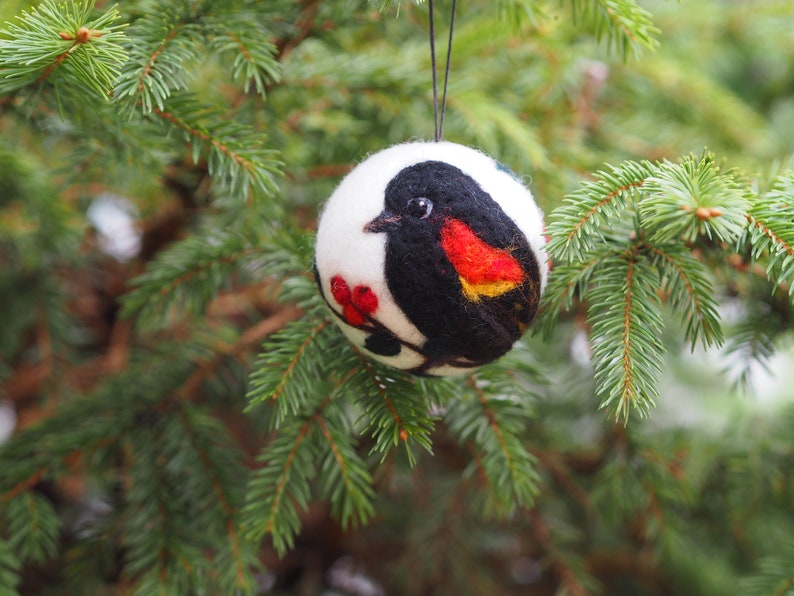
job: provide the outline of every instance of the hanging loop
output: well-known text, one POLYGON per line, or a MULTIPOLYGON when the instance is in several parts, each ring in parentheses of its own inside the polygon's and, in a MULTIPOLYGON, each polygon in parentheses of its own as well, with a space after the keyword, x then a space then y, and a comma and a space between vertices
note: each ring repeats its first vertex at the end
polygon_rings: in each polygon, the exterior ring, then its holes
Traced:
POLYGON ((433 0, 428 0, 429 8, 429 30, 431 61, 433 95, 434 113, 434 122, 435 126, 434 135, 434 139, 437 143, 443 139, 443 133, 444 119, 446 108, 448 82, 451 59, 454 25, 456 10, 456 0, 452 0, 451 13, 444 78, 443 93, 440 107, 438 96, 438 81, 436 61, 434 15, 434 4, 433 0))

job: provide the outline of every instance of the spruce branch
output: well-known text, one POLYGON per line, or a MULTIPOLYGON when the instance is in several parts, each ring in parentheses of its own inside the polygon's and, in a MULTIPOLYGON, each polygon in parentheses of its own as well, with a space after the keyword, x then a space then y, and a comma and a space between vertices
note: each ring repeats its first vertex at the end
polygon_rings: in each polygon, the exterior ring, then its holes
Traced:
POLYGON ((228 287, 241 276, 259 279, 279 279, 304 273, 309 267, 305 262, 305 253, 309 250, 303 237, 289 229, 269 230, 269 224, 244 224, 246 229, 219 229, 214 225, 206 227, 160 252, 148 265, 146 271, 129 282, 133 289, 122 297, 122 316, 134 318, 139 327, 151 330, 163 328, 176 321, 202 314, 219 292, 228 287))
MULTIPOLYGON (((42 465, 26 474, 22 474, 15 484, 4 485, 3 489, 4 491, 0 496, 0 504, 4 505, 30 489, 43 479, 50 470, 50 466, 46 465, 42 465)), ((75 451, 63 459, 71 459, 71 456, 79 452, 75 451)))
POLYGON ((9 541, 0 536, 0 590, 7 594, 16 594, 16 589, 20 578, 18 573, 21 566, 21 562, 17 557, 9 541))
POLYGON ((176 403, 184 384, 202 364, 213 359, 215 354, 199 341, 182 341, 172 344, 163 342, 155 348, 134 351, 124 371, 96 387, 90 395, 63 405, 52 415, 20 432, 13 443, 0 449, 0 467, 14 472, 0 476, 0 503, 7 503, 42 480, 56 478, 68 471, 83 459, 105 452, 117 443, 118 439, 139 422, 139 417, 159 411, 168 412, 176 403), (152 368, 148 358, 155 358, 159 366, 152 368))
POLYGON ((258 364, 287 356, 290 360, 286 367, 273 371, 260 367, 252 376, 251 405, 261 404, 266 399, 278 399, 278 408, 273 419, 278 435, 274 443, 261 451, 259 460, 267 462, 264 472, 258 470, 250 480, 246 516, 249 537, 260 538, 266 534, 272 534, 275 548, 282 553, 290 546, 300 527, 296 506, 306 507, 311 493, 292 487, 290 481, 304 482, 313 469, 306 470, 300 447, 305 440, 307 462, 318 457, 322 462, 318 470, 322 495, 330 501, 334 515, 344 525, 356 525, 367 521, 374 513, 372 503, 374 495, 371 478, 365 463, 355 450, 356 441, 352 423, 348 419, 348 405, 341 392, 350 393, 348 382, 360 363, 351 348, 340 350, 327 342, 338 342, 340 334, 335 333, 328 339, 324 338, 328 321, 324 319, 319 322, 310 320, 309 326, 303 321, 297 322, 269 342, 292 344, 287 350, 265 348, 260 357, 258 364), (315 362, 321 354, 342 353, 342 361, 319 369, 315 362), (256 523, 254 511, 267 512, 265 521, 256 523), (294 442, 289 450, 279 442, 285 436, 294 442), (277 478, 274 486, 267 486, 266 478, 277 478), (299 471, 291 472, 295 463, 302 467, 299 471), (349 371, 339 376, 334 370, 349 371), (309 383, 304 374, 312 375, 309 383))
MULTIPOLYGON (((316 448, 309 436, 316 421, 312 418, 295 420, 281 426, 277 436, 258 456, 259 467, 251 475, 248 485, 247 501, 242 513, 242 527, 248 540, 258 542, 266 535, 271 535, 276 551, 282 555, 292 547, 301 525, 299 510, 307 509, 311 496, 310 486, 315 472, 316 448)), ((320 414, 330 399, 325 399, 315 411, 314 415, 320 414)))
POLYGON ((169 98, 168 102, 151 108, 151 113, 169 128, 175 129, 191 146, 194 163, 202 155, 206 157, 209 173, 222 190, 244 202, 248 197, 248 190, 252 187, 269 195, 277 190, 275 178, 280 172, 282 164, 276 159, 277 153, 273 150, 265 148, 265 138, 262 134, 254 133, 249 127, 230 120, 216 110, 198 101, 190 94, 178 94, 169 98))
MULTIPOLYGON (((314 417, 324 440, 323 449, 325 453, 319 469, 321 482, 322 496, 330 502, 334 517, 339 520, 343 527, 355 526, 368 522, 374 515, 373 499, 375 495, 370 474, 366 464, 356 451, 356 442, 351 432, 350 424, 342 422, 347 414, 343 411, 332 414, 330 406, 323 415, 314 417)), ((336 410, 342 409, 337 405, 336 410)))
POLYGON ((123 46, 125 37, 121 30, 127 25, 112 25, 120 16, 115 5, 101 15, 92 19, 95 0, 83 0, 67 3, 59 3, 55 0, 46 0, 42 5, 20 15, 15 23, 10 23, 0 33, 0 95, 25 87, 52 81, 58 91, 67 90, 82 97, 81 91, 87 91, 94 97, 107 100, 127 58, 127 54, 123 46))
POLYGON ((128 504, 124 519, 125 528, 123 544, 128 554, 128 572, 140 582, 139 590, 145 592, 151 586, 167 586, 182 593, 194 591, 199 585, 226 593, 242 590, 245 594, 254 592, 251 570, 259 567, 255 547, 239 539, 236 510, 242 503, 242 486, 238 480, 245 475, 240 452, 224 427, 202 407, 182 402, 156 415, 147 411, 148 431, 124 436, 124 452, 129 461, 125 494, 128 504), (221 574, 216 573, 217 559, 221 556, 231 565, 221 574))
MULTIPOLYGON (((377 2, 378 6, 378 10, 385 13, 389 11, 394 4, 398 14, 403 0, 370 0, 370 2, 377 2)), ((413 3, 417 5, 421 4, 425 2, 425 0, 413 0, 413 3)))
POLYGON ((601 408, 608 409, 613 416, 626 420, 632 408, 637 409, 642 417, 647 414, 658 394, 656 386, 661 375, 662 355, 665 351, 661 338, 662 321, 654 282, 656 278, 655 272, 636 248, 617 251, 604 257, 599 280, 585 293, 588 304, 588 319, 592 326, 590 339, 598 395, 601 399, 601 408))
MULTIPOLYGON (((220 523, 215 534, 226 537, 226 548, 219 549, 221 553, 226 552, 225 564, 221 569, 229 571, 220 576, 220 584, 227 593, 241 590, 246 593, 254 593, 254 580, 250 571, 259 567, 257 551, 252 544, 242 539, 239 533, 239 509, 243 503, 244 494, 239 480, 245 473, 239 453, 226 428, 200 408, 184 402, 177 412, 178 419, 191 451, 197 461, 190 468, 194 474, 203 474, 207 477, 199 488, 207 496, 199 502, 201 510, 199 514, 202 518, 209 517, 204 514, 215 509, 218 513, 213 517, 220 523), (212 498, 207 490, 210 486, 212 498)), ((211 530, 214 519, 202 524, 206 532, 211 530)), ((194 489, 194 500, 199 491, 194 489)))
POLYGON ((753 276, 745 286, 742 293, 744 298, 740 319, 731 325, 726 348, 728 365, 726 370, 739 386, 745 388, 749 388, 756 363, 769 372, 769 362, 787 336, 794 316, 794 305, 787 294, 770 286, 767 280, 753 276))
MULTIPOLYGON (((642 78, 645 84, 655 88, 653 103, 654 117, 647 120, 649 128, 639 133, 644 135, 652 130, 660 132, 660 128, 672 121, 680 122, 678 115, 687 114, 685 118, 697 121, 696 130, 707 131, 712 143, 721 143, 725 150, 752 147, 761 142, 764 120, 757 108, 746 102, 739 90, 728 85, 718 76, 703 76, 703 71, 695 62, 661 52, 631 64, 634 75, 642 78)), ((685 128, 677 133, 684 136, 692 134, 692 129, 685 128)))
POLYGON ((551 238, 547 248, 551 255, 563 262, 579 261, 582 253, 593 252, 597 243, 603 239, 602 227, 620 219, 623 212, 632 202, 637 200, 639 191, 646 181, 654 172, 657 166, 647 161, 637 162, 627 161, 618 166, 607 165, 608 169, 599 171, 594 174, 595 180, 584 182, 581 188, 566 197, 562 205, 555 210, 546 229, 551 238))
POLYGON ((749 226, 749 237, 745 240, 750 244, 752 259, 759 261, 765 256, 767 260, 766 269, 768 278, 778 284, 788 284, 789 295, 794 295, 794 172, 788 171, 778 178, 770 191, 757 198, 746 215, 749 226))
POLYGON ((168 166, 178 160, 182 145, 164 133, 161 122, 139 118, 121 118, 119 114, 119 104, 115 102, 104 102, 93 107, 88 115, 83 112, 84 104, 72 100, 65 108, 71 119, 71 126, 62 130, 63 141, 69 145, 70 153, 65 159, 69 166, 68 170, 62 172, 65 186, 78 185, 87 179, 103 179, 112 180, 115 189, 133 188, 144 179, 165 179, 168 166))
POLYGON ((144 114, 157 110, 164 112, 169 99, 176 93, 187 90, 190 73, 186 68, 199 63, 202 51, 231 62, 230 71, 232 80, 242 82, 245 93, 253 86, 259 95, 264 95, 268 84, 279 81, 281 76, 281 68, 276 58, 277 48, 271 41, 261 22, 262 15, 258 11, 233 9, 219 14, 207 13, 205 8, 185 1, 139 18, 131 27, 130 34, 135 41, 130 48, 130 59, 123 72, 116 90, 117 98, 131 100, 132 105, 138 105, 144 114))
POLYGON ((540 25, 545 14, 543 6, 539 3, 532 0, 497 0, 499 18, 512 25, 517 30, 524 24, 528 24, 536 27, 540 25))
POLYGON ((691 155, 685 157, 677 164, 664 161, 658 165, 656 172, 646 180, 643 189, 644 195, 638 206, 642 220, 641 224, 651 235, 650 242, 664 242, 682 239, 687 242, 694 242, 699 236, 732 244, 743 231, 746 225, 745 216, 748 206, 747 199, 735 179, 733 173, 721 174, 713 155, 705 153, 698 158, 691 155))
POLYGON ((199 62, 200 27, 194 22, 196 17, 186 2, 180 2, 178 7, 166 5, 138 19, 129 30, 130 39, 134 40, 129 49, 129 58, 121 72, 114 93, 116 99, 130 101, 130 107, 139 106, 143 113, 149 113, 156 107, 161 111, 165 111, 165 103, 173 93, 187 88, 188 72, 186 66, 199 62))
POLYGON ((21 563, 30 560, 42 563, 57 553, 61 521, 51 503, 43 496, 32 491, 24 491, 7 503, 4 516, 8 521, 8 540, 21 563))
POLYGON ((165 431, 169 425, 167 420, 152 418, 152 423, 147 431, 127 437, 128 467, 129 473, 124 541, 127 551, 127 573, 141 582, 138 590, 143 593, 151 592, 157 586, 164 586, 171 590, 186 590, 190 582, 189 572, 194 570, 193 562, 200 555, 190 543, 187 513, 181 508, 180 489, 163 464, 169 459, 164 453, 165 431))
POLYGON ((494 594, 499 592, 496 582, 484 574, 472 574, 471 570, 481 565, 483 528, 476 517, 471 514, 469 485, 458 478, 440 477, 429 483, 428 494, 420 501, 422 506, 396 512, 395 524, 406 527, 403 552, 398 562, 400 571, 398 592, 409 594, 423 593, 442 583, 457 595, 494 594))
POLYGON ((216 231, 192 235, 164 251, 160 252, 144 273, 132 280, 133 290, 124 296, 122 315, 126 317, 136 315, 136 324, 146 328, 157 328, 165 326, 175 318, 200 314, 221 289, 228 284, 233 273, 244 259, 254 252, 254 248, 247 244, 241 235, 216 231))
POLYGON ((574 500, 582 511, 592 511, 593 507, 590 499, 589 492, 577 482, 574 470, 566 455, 562 455, 551 452, 534 449, 531 451, 538 461, 539 468, 546 472, 563 491, 568 496, 574 500))
POLYGON ((382 463, 394 447, 400 444, 404 444, 410 466, 416 465, 416 458, 411 445, 415 443, 428 453, 432 453, 432 444, 430 435, 434 427, 434 418, 430 414, 430 405, 421 387, 406 375, 391 371, 374 364, 359 353, 360 366, 347 382, 346 386, 364 411, 368 432, 375 440, 370 453, 380 453, 382 463))
POLYGON ((479 383, 473 375, 467 380, 468 391, 458 399, 449 402, 445 420, 450 432, 457 437, 461 444, 473 446, 476 455, 468 473, 473 473, 479 467, 487 479, 488 493, 481 495, 480 505, 486 514, 504 516, 511 515, 517 507, 531 507, 538 492, 539 477, 536 470, 536 460, 526 448, 522 439, 531 411, 516 395, 487 393, 488 383, 479 383))
POLYGON ((119 405, 118 410, 98 418, 94 415, 101 409, 102 399, 87 399, 78 401, 61 408, 57 414, 25 430, 12 445, 0 449, 0 464, 6 469, 13 472, 0 477, 0 503, 9 502, 45 478, 57 477, 70 469, 81 455, 107 446, 109 440, 129 419, 130 412, 119 405), (25 465, 10 465, 23 460, 25 465), (70 431, 58 433, 56 429, 67 429, 70 431))
MULTIPOLYGON (((610 49, 616 50, 623 58, 640 55, 645 51, 654 50, 658 45, 657 37, 661 31, 653 24, 651 14, 634 0, 559 0, 559 4, 569 6, 573 20, 580 28, 594 36, 599 42, 604 41, 610 49)), ((544 17, 543 7, 540 3, 527 0, 497 0, 499 14, 515 23, 526 21, 535 24, 544 17)), ((369 0, 377 2, 378 8, 381 12, 387 12, 394 7, 398 15, 403 0, 369 0)), ((414 4, 423 4, 426 0, 414 0, 414 4)))
POLYGON ((743 594, 750 596, 778 595, 787 596, 794 592, 794 541, 789 540, 783 546, 780 552, 768 555, 761 559, 756 573, 742 578, 740 585, 743 594))
POLYGON ((482 87, 472 89, 462 89, 455 94, 451 107, 466 120, 467 127, 480 144, 484 146, 497 145, 502 137, 519 152, 536 168, 550 167, 548 151, 537 131, 525 123, 512 107, 506 105, 503 99, 495 97, 482 87))
POLYGON ((677 163, 626 162, 597 173, 595 182, 586 182, 553 213, 548 227, 552 237, 547 248, 561 263, 553 269, 544 301, 541 327, 548 336, 561 309, 570 308, 574 294, 588 302, 588 318, 596 375, 597 392, 602 398, 602 405, 619 417, 627 415, 631 404, 638 405, 642 415, 654 403, 663 347, 654 335, 660 333, 662 325, 658 312, 658 288, 669 298, 673 310, 684 322, 685 334, 693 349, 698 342, 704 346, 721 345, 724 340, 713 284, 704 265, 691 250, 695 242, 719 243, 721 251, 730 246, 750 246, 754 258, 770 255, 768 276, 784 283, 794 274, 794 260, 788 252, 791 208, 780 210, 783 181, 779 181, 768 203, 766 198, 754 198, 752 192, 742 186, 735 171, 722 172, 710 152, 699 156, 687 155, 677 163), (774 231, 763 222, 770 217, 774 231), (761 219, 753 220, 754 208, 761 219))
POLYGON ((543 516, 541 510, 535 509, 527 514, 532 533, 534 538, 542 549, 549 564, 559 578, 566 593, 572 596, 588 596, 599 589, 597 581, 589 574, 583 559, 572 552, 566 552, 555 540, 557 534, 543 516))
POLYGON ((231 79, 242 83, 244 91, 248 93, 252 86, 258 95, 265 96, 268 85, 281 81, 281 64, 275 60, 277 48, 268 38, 268 34, 257 19, 257 15, 243 13, 231 15, 227 14, 217 19, 205 18, 203 24, 210 39, 207 48, 213 55, 218 55, 227 60, 231 59, 231 79))
POLYGON ((656 37, 660 32, 652 23, 651 14, 632 0, 565 0, 570 4, 575 22, 585 29, 593 33, 597 40, 606 40, 609 47, 616 49, 624 59, 631 55, 636 56, 647 50, 654 50, 658 44, 656 37))
POLYGON ((273 421, 275 427, 295 416, 300 415, 312 402, 316 393, 314 386, 316 379, 323 378, 317 365, 323 353, 331 353, 332 346, 339 350, 339 335, 329 328, 330 321, 325 318, 318 318, 307 315, 302 319, 294 322, 267 339, 255 363, 255 369, 250 378, 247 397, 249 401, 247 411, 251 411, 268 402, 275 402, 276 412, 273 421))
POLYGON ((694 349, 699 340, 704 347, 721 346, 724 341, 713 285, 703 264, 691 254, 690 250, 683 245, 656 245, 650 248, 651 260, 661 274, 663 283, 662 289, 668 295, 674 313, 678 314, 684 321, 686 337, 694 349))
POLYGON ((218 370, 224 362, 232 358, 245 361, 245 355, 255 346, 259 344, 267 337, 275 333, 291 322, 303 315, 303 311, 296 307, 287 307, 260 321, 246 330, 232 343, 214 344, 215 353, 211 358, 198 362, 195 369, 176 392, 174 397, 179 400, 193 400, 201 384, 214 376, 218 376, 218 370))
POLYGON ((582 260, 555 266, 549 280, 547 287, 542 296, 541 310, 538 327, 543 336, 547 339, 551 338, 561 311, 571 309, 576 296, 583 297, 592 277, 597 273, 601 264, 602 255, 598 252, 595 256, 589 255, 583 255, 582 260))

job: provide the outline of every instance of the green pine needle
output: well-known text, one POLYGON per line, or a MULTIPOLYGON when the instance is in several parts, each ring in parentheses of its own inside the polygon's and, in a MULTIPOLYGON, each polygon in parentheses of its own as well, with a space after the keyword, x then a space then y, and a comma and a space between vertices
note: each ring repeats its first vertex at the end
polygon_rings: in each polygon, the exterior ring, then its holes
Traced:
POLYGON ((0 33, 0 95, 35 84, 54 83, 59 90, 82 96, 79 91, 87 91, 93 96, 108 100, 114 85, 127 58, 127 53, 123 46, 126 38, 121 30, 127 25, 112 25, 120 16, 115 5, 97 18, 91 18, 94 8, 95 0, 83 0, 78 2, 60 3, 55 0, 48 0, 40 6, 22 14, 15 23, 10 23, 0 33))

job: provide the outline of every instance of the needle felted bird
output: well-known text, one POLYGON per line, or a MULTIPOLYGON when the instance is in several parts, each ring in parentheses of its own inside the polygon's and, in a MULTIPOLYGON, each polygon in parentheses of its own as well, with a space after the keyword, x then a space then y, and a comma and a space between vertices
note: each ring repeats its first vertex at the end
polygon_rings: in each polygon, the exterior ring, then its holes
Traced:
POLYGON ((385 210, 365 226, 365 232, 387 234, 385 270, 388 287, 397 304, 427 339, 421 348, 430 366, 448 364, 466 367, 478 366, 502 355, 509 350, 535 316, 540 295, 539 265, 523 234, 487 192, 472 178, 453 165, 439 161, 426 161, 403 169, 389 183, 385 191, 385 210))
POLYGON ((375 154, 360 164, 342 181, 327 203, 320 220, 315 253, 315 272, 322 294, 345 334, 374 358, 417 374, 457 374, 491 361, 506 353, 534 319, 547 274, 542 216, 528 190, 502 165, 479 151, 448 142, 402 144, 375 154))

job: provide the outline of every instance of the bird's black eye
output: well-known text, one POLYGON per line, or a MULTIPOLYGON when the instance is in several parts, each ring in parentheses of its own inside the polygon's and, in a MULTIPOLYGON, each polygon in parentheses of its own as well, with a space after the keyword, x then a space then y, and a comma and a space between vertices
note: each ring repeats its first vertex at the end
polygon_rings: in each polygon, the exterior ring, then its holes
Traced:
POLYGON ((409 200, 406 206, 406 213, 411 216, 420 219, 425 219, 431 214, 433 207, 432 201, 423 197, 417 197, 409 200))

